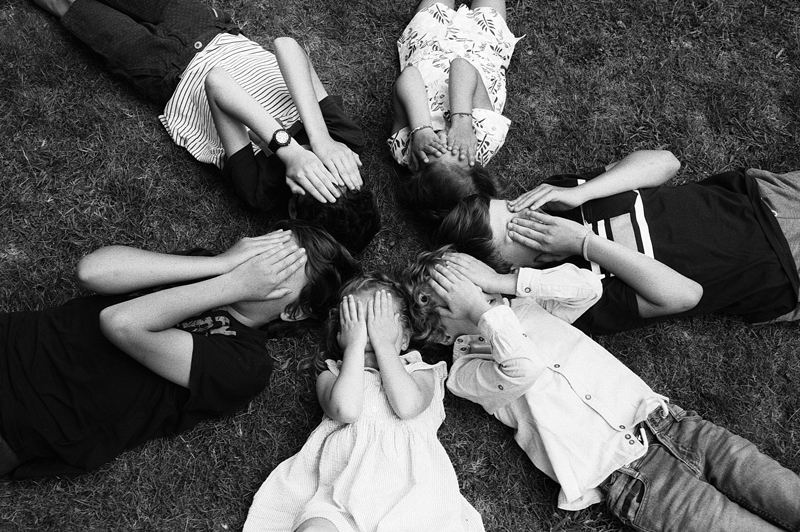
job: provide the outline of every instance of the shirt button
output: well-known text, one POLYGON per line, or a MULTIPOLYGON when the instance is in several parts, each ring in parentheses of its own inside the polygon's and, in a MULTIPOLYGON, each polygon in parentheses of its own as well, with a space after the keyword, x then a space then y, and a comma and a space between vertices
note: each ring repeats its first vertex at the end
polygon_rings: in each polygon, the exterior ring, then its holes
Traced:
POLYGON ((376 412, 377 411, 377 407, 373 407, 371 408, 372 412, 376 412))
POLYGON ((554 364, 554 368, 560 368, 560 364, 554 364))
POLYGON ((203 45, 201 41, 196 41, 194 44, 194 48, 198 50, 202 48, 203 45))
POLYGON ((504 390, 503 386, 502 385, 498 385, 499 390, 504 390))
POLYGON ((625 437, 625 438, 629 440, 633 437, 629 434, 626 434, 625 437))
POLYGON ((464 347, 460 347, 459 350, 463 352, 466 351, 467 351, 468 348, 465 345, 464 347))
POLYGON ((634 441, 633 440, 629 440, 629 444, 632 445, 634 445, 634 441))
POLYGON ((586 400, 590 400, 592 396, 590 394, 586 394, 585 397, 586 400))
POLYGON ((484 337, 480 336, 479 335, 478 340, 479 342, 483 342, 485 341, 484 337))
POLYGON ((459 337, 456 341, 458 343, 462 343, 464 342, 464 338, 463 337, 459 337))
POLYGON ((624 429, 627 427, 624 425, 620 425, 619 427, 620 429, 624 429))
POLYGON ((528 293, 532 292, 531 291, 530 287, 526 287, 524 290, 524 292, 528 293))

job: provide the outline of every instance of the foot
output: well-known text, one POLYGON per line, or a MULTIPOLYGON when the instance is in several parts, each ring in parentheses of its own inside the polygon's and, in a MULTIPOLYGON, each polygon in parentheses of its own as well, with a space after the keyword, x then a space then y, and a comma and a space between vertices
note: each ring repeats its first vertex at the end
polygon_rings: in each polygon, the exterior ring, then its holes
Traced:
POLYGON ((32 0, 35 4, 44 10, 60 19, 65 14, 75 0, 32 0))

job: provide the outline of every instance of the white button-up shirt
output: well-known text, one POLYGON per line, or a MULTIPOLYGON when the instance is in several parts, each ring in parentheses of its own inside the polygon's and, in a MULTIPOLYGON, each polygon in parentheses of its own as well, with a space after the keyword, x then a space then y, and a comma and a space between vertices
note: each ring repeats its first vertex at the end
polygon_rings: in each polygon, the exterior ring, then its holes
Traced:
POLYGON ((447 384, 451 392, 479 404, 505 424, 516 430, 515 439, 536 466, 561 485, 558 507, 577 511, 603 499, 597 486, 615 470, 642 456, 647 448, 634 435, 635 426, 665 400, 605 349, 569 324, 597 300, 602 291, 599 279, 591 272, 565 265, 548 271, 521 269, 517 286, 517 298, 508 306, 497 306, 482 316, 479 325, 482 335, 460 336, 454 346, 454 361, 447 384))

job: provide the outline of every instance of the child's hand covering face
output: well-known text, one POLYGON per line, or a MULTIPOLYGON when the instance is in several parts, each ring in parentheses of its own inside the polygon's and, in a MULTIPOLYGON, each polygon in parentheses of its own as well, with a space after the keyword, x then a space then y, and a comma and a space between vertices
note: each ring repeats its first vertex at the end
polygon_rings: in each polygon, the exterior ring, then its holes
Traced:
POLYGON ((512 279, 510 287, 507 276, 498 273, 491 267, 468 254, 451 252, 444 253, 445 262, 447 269, 462 275, 478 286, 483 292, 491 294, 514 292, 516 285, 516 281, 512 279))
POLYGON ((391 351, 395 356, 399 355, 403 338, 403 327, 391 294, 383 289, 375 293, 367 308, 367 330, 373 350, 379 355, 391 351))
POLYGON ((340 331, 338 334, 338 341, 343 351, 347 352, 348 348, 352 348, 363 353, 366 348, 368 338, 366 314, 362 301, 357 301, 353 295, 348 295, 343 298, 340 304, 340 331))
POLYGON ((473 323, 477 324, 481 316, 492 307, 492 303, 487 299, 491 299, 474 283, 462 273, 449 268, 441 264, 437 264, 429 282, 434 291, 446 304, 447 308, 441 307, 437 308, 437 312, 444 317, 456 320, 467 319, 473 323))

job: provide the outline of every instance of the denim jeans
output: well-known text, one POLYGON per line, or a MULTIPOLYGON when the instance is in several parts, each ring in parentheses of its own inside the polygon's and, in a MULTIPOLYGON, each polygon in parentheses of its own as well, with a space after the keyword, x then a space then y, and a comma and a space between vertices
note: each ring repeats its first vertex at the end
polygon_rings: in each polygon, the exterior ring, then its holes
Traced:
POLYGON ((638 530, 647 531, 757 532, 783 530, 800 531, 800 477, 760 452, 751 442, 700 418, 697 414, 670 405, 668 415, 664 416, 659 408, 644 423, 650 444, 643 457, 614 472, 601 487, 606 492, 608 508, 626 524, 638 530))
POLYGON ((238 33, 238 29, 227 13, 207 6, 197 0, 83 0, 76 0, 61 19, 61 23, 67 30, 101 56, 111 72, 123 77, 148 97, 160 104, 165 104, 176 88, 182 73, 195 54, 202 49, 217 35, 224 32, 238 33))

